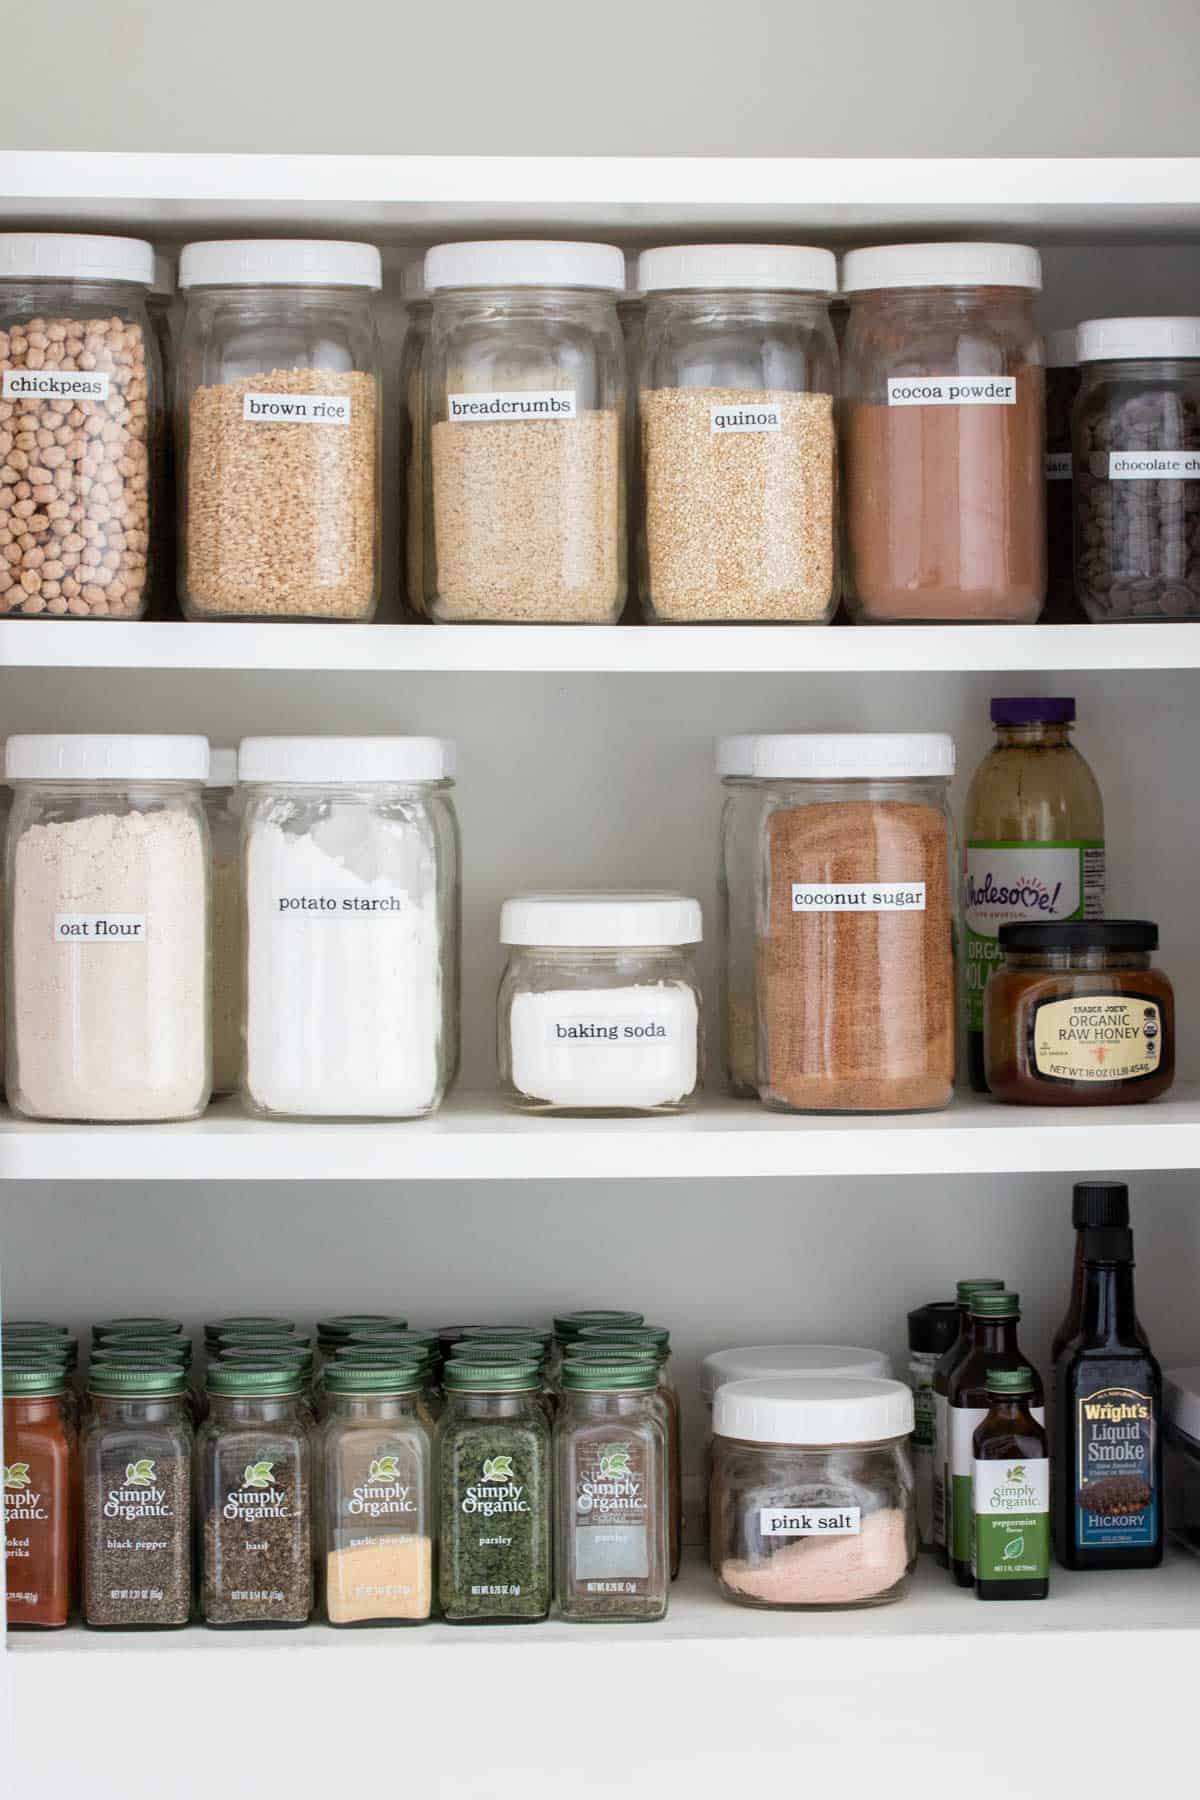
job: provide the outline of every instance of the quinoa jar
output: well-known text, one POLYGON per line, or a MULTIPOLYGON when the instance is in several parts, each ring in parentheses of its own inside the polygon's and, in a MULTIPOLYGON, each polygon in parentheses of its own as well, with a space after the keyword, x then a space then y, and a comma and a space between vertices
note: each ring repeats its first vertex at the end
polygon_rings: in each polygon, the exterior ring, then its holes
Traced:
POLYGON ((1033 623, 1045 599, 1044 384, 1041 341, 1033 317, 1033 300, 1041 285, 1040 259, 1034 250, 1020 245, 953 243, 891 246, 849 252, 843 262, 843 286, 852 306, 843 353, 843 476, 846 500, 846 599, 855 619, 865 623, 943 622, 1033 623))
POLYGON ((44 617, 133 619, 142 616, 148 603, 163 422, 160 357, 145 301, 154 273, 154 250, 142 240, 67 234, 14 233, 0 235, 0 614, 44 617))
POLYGON ((712 1569, 723 1598, 743 1605, 775 1609, 838 1609, 884 1604, 902 1597, 918 1554, 914 1486, 909 1444, 914 1424, 913 1394, 904 1383, 879 1378, 779 1378, 737 1380, 720 1387, 715 1395, 710 1486, 710 1552, 712 1569))
POLYGON ((434 302, 423 395, 421 453, 424 477, 423 611, 438 622, 616 624, 626 600, 624 500, 625 358, 616 300, 626 285, 624 254, 614 246, 568 242, 504 241, 437 245, 425 257, 425 282, 434 302))
POLYGON ((179 472, 178 577, 182 611, 191 619, 369 620, 377 608, 380 584, 380 351, 372 300, 382 281, 380 252, 368 244, 297 240, 239 240, 187 244, 180 258, 179 282, 185 296, 176 391, 179 472))
POLYGON ((837 555, 834 398, 838 388, 838 354, 827 304, 837 285, 836 259, 827 250, 771 245, 700 245, 651 249, 639 258, 638 282, 647 302, 639 380, 641 589, 647 616, 657 622, 829 622, 837 602, 837 555))
POLYGON ((1079 598, 1088 617, 1095 622, 1200 618, 1200 316, 1096 319, 1079 326, 1078 343, 1082 380, 1074 417, 1075 568, 1079 598))

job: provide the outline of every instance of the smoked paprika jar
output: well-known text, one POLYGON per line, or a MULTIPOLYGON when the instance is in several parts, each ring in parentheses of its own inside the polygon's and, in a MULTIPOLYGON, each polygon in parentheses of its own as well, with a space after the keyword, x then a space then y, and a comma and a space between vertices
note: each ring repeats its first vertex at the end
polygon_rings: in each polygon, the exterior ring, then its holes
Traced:
POLYGON ((72 1605, 72 1512, 76 1490, 77 1437, 66 1403, 66 1376, 61 1366, 18 1367, 6 1364, 3 1370, 3 1535, 7 1597, 7 1621, 9 1628, 57 1628, 67 1625, 72 1605))

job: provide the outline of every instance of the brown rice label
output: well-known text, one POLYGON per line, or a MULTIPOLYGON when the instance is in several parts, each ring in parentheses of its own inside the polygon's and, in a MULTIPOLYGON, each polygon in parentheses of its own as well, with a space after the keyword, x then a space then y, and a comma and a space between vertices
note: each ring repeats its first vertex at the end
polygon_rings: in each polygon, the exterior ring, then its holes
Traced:
POLYGON ((447 418, 450 423, 476 422, 547 421, 575 420, 577 416, 576 390, 572 389, 455 393, 447 395, 447 418))
POLYGON ((858 1536, 861 1532, 861 1507, 798 1507, 794 1508, 764 1508, 759 1511, 759 1529, 762 1537, 814 1537, 858 1536))
POLYGON ((1034 1068, 1049 1079, 1098 1083, 1134 1080, 1155 1074, 1161 1061, 1163 1027, 1160 1007, 1152 1001, 1136 995, 1109 994, 1043 1002, 1036 1010, 1032 1027, 1034 1068))
POLYGON ((312 393, 262 392, 246 391, 243 395, 242 418, 244 422, 267 423, 291 423, 333 425, 349 425, 351 418, 352 402, 350 396, 312 393))
POLYGON ((856 883, 800 883, 792 882, 792 913, 898 912, 926 910, 926 886, 925 882, 860 884, 856 883))
POLYGON ((948 374, 893 378, 887 380, 887 406, 967 405, 1016 405, 1016 378, 1011 376, 975 376, 948 374))

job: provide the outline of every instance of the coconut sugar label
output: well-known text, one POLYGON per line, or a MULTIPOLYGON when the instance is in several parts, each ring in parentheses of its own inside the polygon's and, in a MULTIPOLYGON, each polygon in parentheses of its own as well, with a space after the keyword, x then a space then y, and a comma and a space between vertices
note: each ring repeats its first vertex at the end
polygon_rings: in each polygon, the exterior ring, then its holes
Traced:
POLYGON ((1017 398, 1016 377, 1010 377, 956 375, 887 378, 888 407, 909 406, 974 405, 1015 405, 1017 398))
POLYGON ((792 883, 792 911, 797 913, 848 912, 881 912, 924 911, 926 906, 926 884, 922 882, 861 884, 855 883, 792 883))

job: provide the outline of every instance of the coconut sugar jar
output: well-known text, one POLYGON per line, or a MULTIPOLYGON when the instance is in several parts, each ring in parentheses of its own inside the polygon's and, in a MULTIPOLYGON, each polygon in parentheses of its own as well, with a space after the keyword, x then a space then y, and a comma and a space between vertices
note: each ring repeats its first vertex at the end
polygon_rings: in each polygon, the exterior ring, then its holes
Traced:
POLYGON ((951 243, 889 246, 847 253, 841 283, 852 304, 843 354, 843 477, 846 502, 846 600, 858 623, 1033 623, 1041 612, 1046 590, 1044 447, 1044 372, 1032 301, 1041 286, 1040 260, 1035 250, 1020 245, 951 243))
POLYGON ((624 500, 625 356, 616 299, 625 289, 625 255, 611 245, 546 241, 503 241, 436 245, 426 255, 425 284, 434 301, 423 391, 421 457, 424 473, 423 611, 437 622, 616 624, 626 597, 624 500))
POLYGON ((913 1474, 908 1445, 915 1424, 912 1394, 904 1384, 886 1379, 780 1377, 734 1381, 716 1390, 710 1484, 710 1551, 712 1568, 722 1597, 739 1604, 770 1609, 836 1609, 884 1604, 902 1597, 918 1554, 913 1474))

